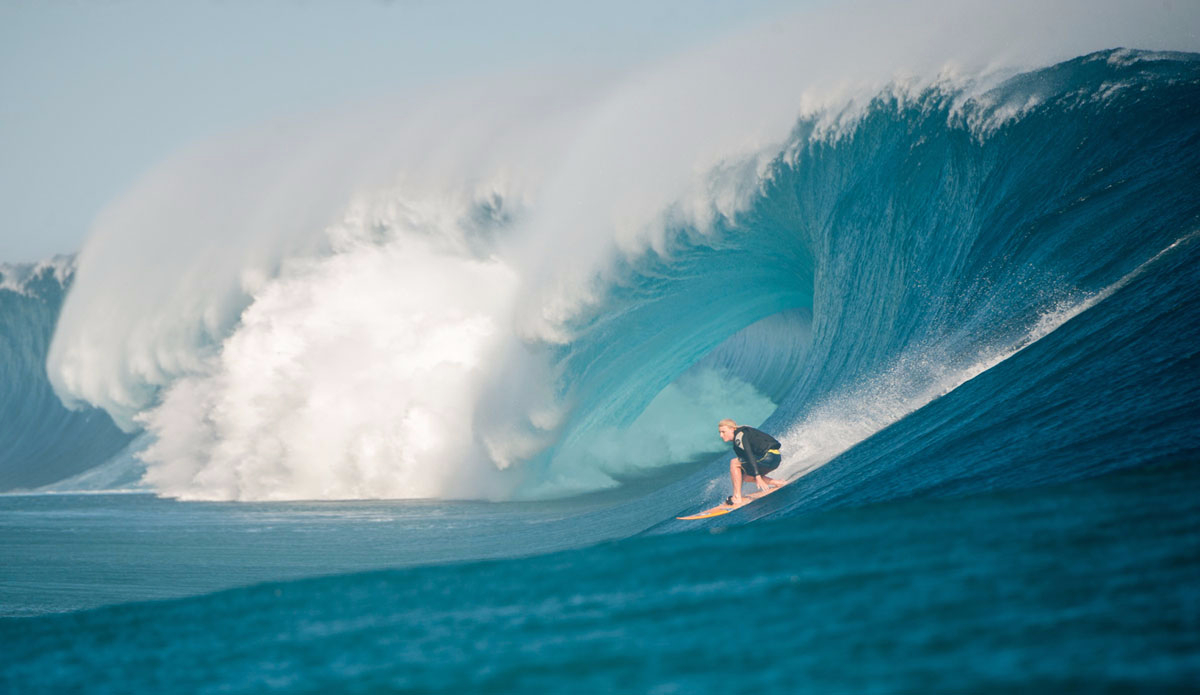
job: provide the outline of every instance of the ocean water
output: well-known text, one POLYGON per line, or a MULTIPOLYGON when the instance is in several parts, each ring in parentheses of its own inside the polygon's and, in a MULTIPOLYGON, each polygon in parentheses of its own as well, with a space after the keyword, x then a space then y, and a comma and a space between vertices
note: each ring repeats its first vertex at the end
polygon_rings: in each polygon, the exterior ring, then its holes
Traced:
MULTIPOLYGON (((70 286, 51 345, 37 342, 14 379, 102 409, 67 412, 50 399, 27 419, 65 424, 55 444, 78 458, 48 485, 33 478, 40 444, 13 439, 0 509, 0 685, 8 691, 391 692, 1191 692, 1200 686, 1200 57, 1119 49, 1089 54, 984 85, 949 81, 880 91, 834 128, 825 111, 802 117, 769 156, 729 163, 708 182, 753 180, 730 210, 699 222, 682 201, 657 218, 654 238, 617 240, 618 253, 579 290, 513 251, 530 215, 501 194, 470 205, 471 234, 431 251, 393 216, 361 223, 372 235, 322 249, 197 310, 200 323, 149 321, 155 307, 141 306, 118 350, 109 350, 85 311, 105 302, 103 238, 54 281, 70 286), (727 495, 728 458, 714 425, 726 413, 780 437, 790 486, 735 513, 700 523, 675 520, 727 495), (476 271, 481 295, 450 288, 439 316, 413 318, 437 353, 369 323, 406 293, 358 294, 409 251, 441 275, 476 271), (536 316, 517 311, 515 343, 500 330, 507 300, 534 307, 550 293, 562 302, 536 316), (445 408, 473 413, 470 430, 442 428, 445 408), (392 391, 395 412, 376 415, 392 391)), ((5 338, 46 334, 53 320, 6 313, 5 338)), ((0 299, 56 304, 10 282, 0 299)), ((578 269, 564 250, 554 266, 578 269)))
POLYGON ((17 691, 63 691, 348 692, 832 692, 1191 691, 1200 677, 1196 493, 1200 478, 1187 464, 1128 471, 1071 483, 942 499, 901 500, 707 531, 635 538, 530 558, 464 563, 270 583, 166 602, 136 603, 0 624, 6 643, 4 685, 17 691))

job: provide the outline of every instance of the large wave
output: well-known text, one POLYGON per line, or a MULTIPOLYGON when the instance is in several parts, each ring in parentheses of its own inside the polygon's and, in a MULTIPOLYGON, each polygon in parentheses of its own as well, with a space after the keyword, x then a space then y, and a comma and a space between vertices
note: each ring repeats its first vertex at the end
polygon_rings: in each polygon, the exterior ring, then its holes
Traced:
POLYGON ((870 21, 844 8, 806 14, 631 77, 465 88, 411 110, 344 114, 315 128, 293 124, 187 152, 152 174, 96 222, 48 357, 51 379, 64 399, 103 406, 127 431, 148 430, 146 481, 163 494, 192 499, 553 496, 605 487, 647 468, 710 457, 723 446, 711 430, 721 416, 766 425, 784 435, 790 472, 815 466, 1014 352, 1187 232, 1195 220, 1196 138, 1197 63, 1191 55, 1109 50, 1027 73, 1022 70, 1114 45, 1189 48, 1192 9, 1151 12, 1133 4, 1114 5, 873 7, 870 21), (838 45, 873 46, 849 56, 838 45))
POLYGON ((46 377, 45 364, 48 347, 64 295, 71 284, 75 265, 74 257, 60 256, 43 263, 31 264, 0 264, 0 382, 0 490, 33 489, 82 472, 104 463, 127 444, 129 437, 116 428, 105 412, 92 408, 74 412, 66 410, 56 397, 46 377))

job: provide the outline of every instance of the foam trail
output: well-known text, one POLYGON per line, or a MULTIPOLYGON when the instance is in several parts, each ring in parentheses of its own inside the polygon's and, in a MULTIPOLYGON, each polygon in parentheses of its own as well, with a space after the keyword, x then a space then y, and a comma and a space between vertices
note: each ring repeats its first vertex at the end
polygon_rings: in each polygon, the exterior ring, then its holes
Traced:
POLYGON ((832 394, 822 402, 815 404, 800 424, 788 430, 781 439, 790 454, 781 466, 781 474, 791 479, 817 469, 864 440, 1009 359, 1051 334, 1064 325, 1105 300, 1143 274, 1168 255, 1200 238, 1200 232, 1193 232, 1175 242, 1116 281, 1100 290, 1060 302, 1040 314, 1026 332, 1008 344, 988 347, 964 359, 944 354, 936 347, 922 347, 898 358, 895 365, 876 378, 871 378, 856 388, 832 394))

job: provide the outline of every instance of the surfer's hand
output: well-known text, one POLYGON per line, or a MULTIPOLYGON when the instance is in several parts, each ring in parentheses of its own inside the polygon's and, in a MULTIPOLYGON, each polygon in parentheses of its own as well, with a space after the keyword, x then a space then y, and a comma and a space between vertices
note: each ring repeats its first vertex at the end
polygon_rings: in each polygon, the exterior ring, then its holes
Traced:
POLYGON ((768 484, 763 480, 762 476, 756 476, 755 481, 757 488, 761 491, 765 491, 769 489, 768 484))

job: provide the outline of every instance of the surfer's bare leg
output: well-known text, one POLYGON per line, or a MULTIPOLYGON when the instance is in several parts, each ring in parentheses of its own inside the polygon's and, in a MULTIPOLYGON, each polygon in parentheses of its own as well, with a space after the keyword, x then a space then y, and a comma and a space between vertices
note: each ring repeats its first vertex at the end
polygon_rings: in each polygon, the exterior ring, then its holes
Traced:
POLYGON ((734 504, 739 504, 743 501, 742 496, 743 474, 739 458, 732 458, 730 464, 730 472, 733 491, 732 500, 734 504))
POLYGON ((771 487, 778 487, 784 484, 783 481, 771 478, 767 476, 761 476, 766 483, 771 487))

